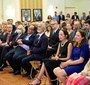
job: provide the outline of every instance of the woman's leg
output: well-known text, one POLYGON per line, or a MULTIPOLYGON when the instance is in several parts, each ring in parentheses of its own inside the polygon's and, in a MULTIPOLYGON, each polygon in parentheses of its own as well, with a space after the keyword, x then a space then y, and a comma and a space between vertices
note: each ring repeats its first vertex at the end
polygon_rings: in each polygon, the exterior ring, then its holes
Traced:
POLYGON ((45 67, 44 63, 43 63, 39 74, 37 78, 35 79, 37 80, 35 80, 30 84, 34 84, 32 85, 40 83, 42 81, 40 81, 44 73, 45 72, 48 79, 51 84, 51 80, 45 68, 45 67))
POLYGON ((65 70, 60 68, 61 67, 58 67, 53 70, 54 74, 58 77, 59 80, 60 78, 61 82, 63 82, 64 85, 65 85, 66 79, 67 74, 66 74, 65 70))
POLYGON ((45 67, 45 71, 47 78, 49 82, 49 83, 53 83, 52 82, 46 69, 45 67))
POLYGON ((30 85, 34 84, 32 85, 40 84, 41 83, 41 79, 45 71, 45 67, 43 62, 41 69, 37 78, 31 83, 28 84, 30 85))

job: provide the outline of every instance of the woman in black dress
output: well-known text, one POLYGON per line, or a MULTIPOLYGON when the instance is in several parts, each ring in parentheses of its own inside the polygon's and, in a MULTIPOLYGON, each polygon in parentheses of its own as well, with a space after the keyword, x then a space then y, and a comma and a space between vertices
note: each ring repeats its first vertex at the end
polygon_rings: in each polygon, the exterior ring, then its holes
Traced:
POLYGON ((54 68, 59 66, 61 62, 63 62, 69 59, 71 54, 72 46, 72 45, 68 40, 68 36, 69 38, 68 32, 65 30, 60 30, 59 34, 59 38, 60 42, 59 43, 57 52, 54 58, 53 56, 52 59, 45 59, 39 74, 37 78, 31 83, 28 84, 31 85, 39 85, 41 83, 41 79, 44 73, 45 72, 50 84, 50 85, 54 85, 53 84, 51 81, 52 79, 56 79, 56 77, 53 72, 53 70, 54 68))

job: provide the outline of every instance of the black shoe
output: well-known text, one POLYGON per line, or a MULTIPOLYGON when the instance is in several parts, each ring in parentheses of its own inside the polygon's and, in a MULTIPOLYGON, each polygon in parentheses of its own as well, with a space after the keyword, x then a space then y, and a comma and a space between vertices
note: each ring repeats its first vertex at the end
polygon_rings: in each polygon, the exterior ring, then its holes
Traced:
POLYGON ((22 75, 24 77, 28 77, 30 74, 31 73, 27 73, 22 75))
POLYGON ((0 71, 3 71, 3 68, 0 68, 0 71))
POLYGON ((14 72, 14 75, 16 75, 20 74, 20 71, 18 70, 14 72))
POLYGON ((9 66, 6 64, 2 64, 0 67, 0 69, 4 69, 2 68, 9 66))

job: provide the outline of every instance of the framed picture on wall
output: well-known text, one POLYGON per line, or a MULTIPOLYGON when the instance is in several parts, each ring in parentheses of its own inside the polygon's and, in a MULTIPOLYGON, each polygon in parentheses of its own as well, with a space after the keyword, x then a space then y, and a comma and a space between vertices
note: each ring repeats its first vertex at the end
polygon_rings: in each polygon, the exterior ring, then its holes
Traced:
POLYGON ((21 9, 21 19, 22 21, 26 21, 30 22, 31 20, 31 9, 21 9))
POLYGON ((33 9, 33 21, 42 21, 42 9, 33 9))

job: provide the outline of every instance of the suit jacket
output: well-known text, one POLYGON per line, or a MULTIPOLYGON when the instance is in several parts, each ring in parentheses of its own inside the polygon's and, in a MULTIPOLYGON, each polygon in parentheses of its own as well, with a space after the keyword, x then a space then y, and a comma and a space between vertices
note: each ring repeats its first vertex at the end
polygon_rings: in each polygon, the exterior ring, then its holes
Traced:
POLYGON ((27 32, 22 40, 23 44, 25 44, 31 47, 34 41, 36 34, 33 33, 29 38, 29 40, 25 40, 25 39, 28 34, 27 32))
POLYGON ((24 26, 25 30, 25 32, 26 34, 28 30, 28 26, 24 26))
POLYGON ((89 14, 86 18, 86 20, 90 19, 90 18, 89 14))
POLYGON ((11 31, 15 32, 16 28, 15 25, 12 24, 13 30, 11 31))
MULTIPOLYGON (((3 43, 5 43, 7 39, 8 35, 8 33, 4 34, 6 35, 3 35, 2 39, 1 39, 3 43)), ((15 36, 13 32, 11 32, 10 37, 9 43, 11 40, 12 42, 13 37, 15 36)))
POLYGON ((15 33, 14 37, 13 37, 11 46, 15 46, 18 45, 17 41, 18 39, 22 39, 25 38, 25 33, 22 33, 18 38, 18 33, 15 33))
MULTIPOLYGON (((79 19, 79 17, 80 16, 76 15, 76 19, 79 19)), ((71 19, 74 19, 75 20, 74 14, 71 19)))
POLYGON ((49 44, 51 47, 56 49, 58 47, 59 39, 59 34, 58 36, 59 32, 59 28, 53 35, 53 31, 51 31, 49 40, 49 44))
POLYGON ((34 54, 38 57, 36 58, 41 57, 43 59, 46 55, 46 53, 48 45, 48 39, 46 35, 44 33, 39 40, 37 37, 38 36, 36 36, 32 47, 30 51, 32 53, 30 54, 34 54))
POLYGON ((65 20, 65 16, 63 14, 61 19, 61 16, 59 14, 58 18, 59 16, 59 22, 58 22, 60 25, 60 20, 64 20, 63 21, 65 20))

